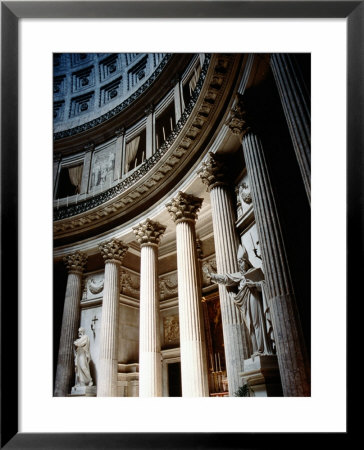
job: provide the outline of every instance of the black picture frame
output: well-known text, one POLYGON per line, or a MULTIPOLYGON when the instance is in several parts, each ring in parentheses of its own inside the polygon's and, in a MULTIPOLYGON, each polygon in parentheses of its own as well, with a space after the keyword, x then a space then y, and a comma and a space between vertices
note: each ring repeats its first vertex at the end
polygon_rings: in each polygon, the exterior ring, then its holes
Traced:
MULTIPOLYGON (((347 22, 347 73, 348 77, 347 94, 347 254, 347 302, 354 297, 356 281, 361 279, 363 268, 362 254, 363 244, 362 238, 363 184, 361 175, 363 170, 364 76, 364 1, 240 1, 97 1, 89 2, 1 1, 1 448, 24 449, 79 449, 192 448, 262 448, 264 442, 270 447, 290 445, 298 440, 296 434, 286 434, 283 445, 280 434, 262 433, 122 433, 18 433, 18 358, 15 340, 18 333, 18 324, 12 319, 18 317, 18 198, 18 23, 21 18, 259 18, 345 18, 347 22), (10 335, 12 346, 6 345, 10 335)), ((348 432, 334 435, 337 443, 350 436, 350 409, 348 409, 348 432)), ((315 434, 315 444, 327 442, 327 435, 315 434)), ((300 444, 309 443, 312 438, 307 434, 300 437, 300 444)))

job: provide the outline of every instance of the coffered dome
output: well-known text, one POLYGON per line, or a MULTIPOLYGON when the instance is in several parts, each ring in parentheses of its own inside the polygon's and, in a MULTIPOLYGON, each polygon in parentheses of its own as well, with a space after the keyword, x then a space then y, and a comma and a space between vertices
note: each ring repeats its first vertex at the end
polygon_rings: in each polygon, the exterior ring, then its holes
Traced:
POLYGON ((117 108, 114 114, 126 107, 152 84, 170 60, 171 54, 155 53, 151 54, 139 53, 71 53, 67 54, 54 54, 54 110, 53 114, 56 137, 64 136, 58 132, 79 127, 90 122, 89 128, 108 118, 103 116, 117 108), (100 121, 92 122, 92 121, 101 117, 100 121))

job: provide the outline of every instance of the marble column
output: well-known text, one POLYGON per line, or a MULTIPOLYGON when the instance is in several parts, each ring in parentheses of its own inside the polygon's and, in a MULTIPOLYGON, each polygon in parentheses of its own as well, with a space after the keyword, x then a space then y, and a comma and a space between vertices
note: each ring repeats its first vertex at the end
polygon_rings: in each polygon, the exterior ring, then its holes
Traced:
POLYGON ((155 123, 154 106, 150 105, 145 111, 147 117, 146 118, 146 159, 147 159, 152 156, 155 152, 156 148, 155 137, 155 123))
POLYGON ((84 253, 78 252, 65 256, 63 259, 68 271, 68 276, 63 314, 58 360, 56 374, 54 395, 58 397, 70 394, 70 390, 74 379, 74 364, 73 343, 77 337, 77 331, 79 326, 81 293, 82 289, 82 274, 88 257, 84 253))
POLYGON ((141 246, 140 296, 139 371, 139 397, 162 397, 162 368, 160 338, 159 315, 160 315, 159 304, 158 261, 158 245, 166 227, 158 223, 147 219, 146 221, 133 228, 136 237, 141 246))
POLYGON ((201 295, 199 283, 199 272, 196 249, 195 221, 202 203, 202 199, 180 192, 166 206, 176 226, 178 282, 180 337, 182 387, 182 396, 187 397, 200 397, 209 396, 206 361, 206 352, 202 312, 201 295))
POLYGON ((245 124, 243 140, 243 149, 250 185, 259 240, 261 248, 263 268, 267 285, 267 299, 271 314, 283 391, 284 396, 310 396, 310 377, 309 362, 305 345, 297 306, 289 270, 280 223, 263 148, 262 144, 258 136, 250 129, 245 124))
POLYGON ((97 396, 117 396, 117 390, 118 335, 118 319, 120 288, 120 266, 128 248, 121 240, 113 239, 100 245, 99 248, 105 263, 104 287, 101 324, 100 337, 99 362, 99 369, 97 387, 97 396))
MULTIPOLYGON (((224 163, 217 155, 210 153, 207 160, 203 163, 199 173, 202 180, 207 186, 210 193, 217 269, 218 274, 234 273, 239 272, 237 257, 238 241, 235 226, 235 217, 233 209, 231 195, 226 181, 224 163)), ((244 360, 250 357, 244 323, 239 309, 235 306, 233 293, 229 291, 227 287, 219 284, 219 292, 227 373, 229 392, 230 397, 236 392, 241 385, 241 378, 239 374, 244 370, 244 360)))
POLYGON ((270 60, 273 74, 276 82, 295 151, 309 201, 311 198, 311 134, 310 125, 311 121, 310 112, 310 96, 304 83, 301 74, 294 57, 289 54, 273 53, 270 60))

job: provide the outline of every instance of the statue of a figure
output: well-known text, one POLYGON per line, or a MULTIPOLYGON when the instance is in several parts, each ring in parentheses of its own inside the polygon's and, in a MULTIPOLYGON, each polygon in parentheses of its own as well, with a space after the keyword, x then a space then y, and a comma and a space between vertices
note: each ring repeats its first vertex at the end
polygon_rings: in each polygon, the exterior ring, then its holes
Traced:
POLYGON ((81 327, 78 331, 79 338, 74 342, 75 367, 76 381, 75 386, 92 386, 93 383, 90 372, 89 365, 91 357, 90 356, 90 342, 89 338, 85 333, 85 329, 81 327))
POLYGON ((269 321, 270 318, 268 308, 265 304, 263 296, 264 296, 264 275, 261 269, 253 267, 249 259, 245 247, 239 246, 238 257, 239 272, 231 274, 220 275, 218 274, 208 273, 212 281, 228 286, 238 286, 238 292, 234 298, 235 303, 242 313, 244 321, 250 334, 253 348, 253 356, 262 354, 269 355, 274 354, 274 342, 272 338, 272 330, 269 321), (269 325, 269 329, 267 331, 267 321, 269 325))

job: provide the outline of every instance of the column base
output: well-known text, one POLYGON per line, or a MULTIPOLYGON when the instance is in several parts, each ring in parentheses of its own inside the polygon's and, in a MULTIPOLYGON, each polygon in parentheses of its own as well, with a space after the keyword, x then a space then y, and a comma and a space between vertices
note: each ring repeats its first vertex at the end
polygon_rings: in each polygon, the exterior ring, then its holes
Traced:
POLYGON ((244 361, 244 372, 239 373, 242 379, 242 384, 247 384, 252 389, 253 393, 252 395, 258 397, 278 397, 283 396, 283 394, 280 377, 277 356, 275 355, 257 355, 259 356, 254 356, 244 361))
POLYGON ((120 364, 119 362, 118 367, 117 390, 117 397, 139 397, 139 363, 129 364, 120 364))
POLYGON ((79 396, 96 397, 97 389, 97 387, 93 385, 94 386, 76 386, 72 387, 70 396, 72 397, 79 396))

